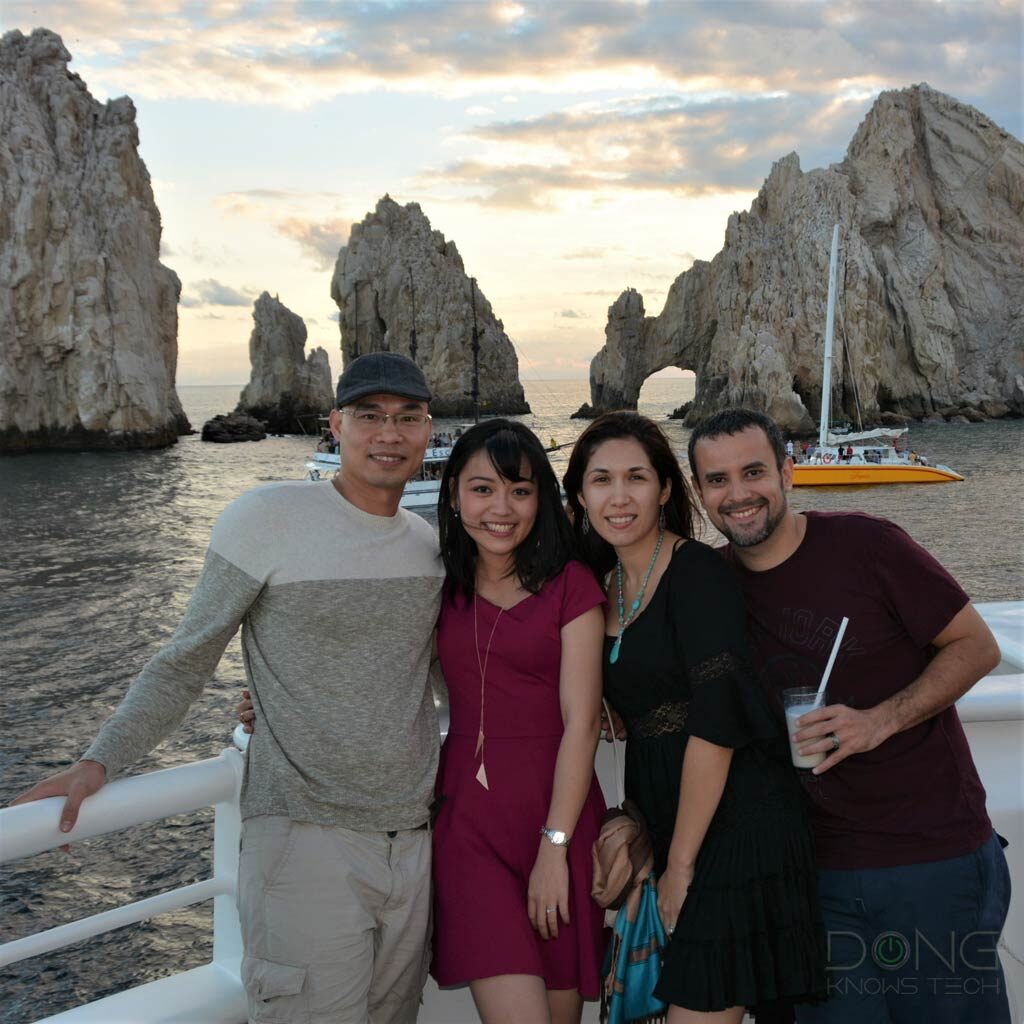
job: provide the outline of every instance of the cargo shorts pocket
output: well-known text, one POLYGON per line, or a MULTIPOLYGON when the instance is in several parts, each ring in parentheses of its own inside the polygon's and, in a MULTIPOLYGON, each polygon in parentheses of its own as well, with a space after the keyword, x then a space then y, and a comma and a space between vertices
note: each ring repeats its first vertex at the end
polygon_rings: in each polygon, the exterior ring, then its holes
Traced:
POLYGON ((241 978, 247 994, 250 1020, 262 1024, 303 1024, 309 1020, 307 996, 303 992, 308 968, 279 963, 245 955, 241 967, 241 978))

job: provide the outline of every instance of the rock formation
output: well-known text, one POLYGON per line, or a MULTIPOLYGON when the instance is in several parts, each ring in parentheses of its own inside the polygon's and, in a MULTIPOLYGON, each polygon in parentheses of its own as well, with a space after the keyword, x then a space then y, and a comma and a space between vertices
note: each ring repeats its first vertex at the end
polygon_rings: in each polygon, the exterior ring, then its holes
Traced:
POLYGON ((161 223, 145 165, 139 156, 134 104, 126 96, 101 105, 91 97, 83 80, 67 70, 70 55, 56 34, 39 28, 28 37, 15 30, 0 39, 0 337, 0 453, 46 448, 149 448, 169 445, 190 429, 176 393, 178 277, 159 262, 161 223))
POLYGON ((247 414, 265 422, 272 433, 316 432, 316 417, 326 415, 333 404, 334 392, 328 356, 324 348, 315 348, 306 357, 305 350, 307 330, 302 319, 269 293, 263 292, 255 302, 253 312, 254 326, 249 343, 251 379, 241 393, 236 412, 247 414))
MULTIPOLYGON (((472 327, 471 285, 455 243, 433 229, 417 203, 400 206, 386 195, 379 201, 374 212, 352 228, 348 244, 339 251, 330 292, 339 309, 343 357, 346 362, 369 351, 392 351, 411 356, 413 331, 416 338, 416 359, 436 396, 431 408, 435 417, 472 415, 472 327)), ((487 413, 529 413, 518 375, 518 361, 512 344, 484 295, 477 288, 475 298, 479 345, 479 373, 481 408, 487 413)))
POLYGON ((711 262, 698 261, 674 281, 660 316, 642 318, 642 299, 629 290, 610 308, 606 344, 591 363, 591 401, 598 411, 635 404, 644 378, 670 364, 697 372, 696 398, 686 417, 690 423, 725 405, 742 404, 765 410, 790 430, 814 430, 819 416, 829 253, 833 223, 841 224, 833 378, 834 418, 856 420, 858 402, 865 422, 882 422, 884 414, 921 417, 948 409, 957 416, 970 407, 987 416, 1024 412, 1024 145, 978 111, 924 85, 882 93, 855 134, 843 163, 803 173, 795 153, 777 161, 749 211, 730 216, 723 248, 711 262))
POLYGON ((201 435, 202 441, 218 443, 229 443, 264 440, 266 436, 263 422, 243 413, 235 413, 217 415, 203 424, 201 435))

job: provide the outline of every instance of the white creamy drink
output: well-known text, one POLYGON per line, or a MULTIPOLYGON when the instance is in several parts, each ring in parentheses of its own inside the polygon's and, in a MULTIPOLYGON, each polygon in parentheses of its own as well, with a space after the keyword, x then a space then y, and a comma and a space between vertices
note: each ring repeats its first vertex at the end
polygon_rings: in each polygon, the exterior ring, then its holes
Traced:
POLYGON ((826 756, 824 751, 807 755, 801 755, 799 751, 799 745, 793 741, 793 735, 797 730, 797 719, 815 709, 813 698, 804 703, 800 703, 786 706, 785 712, 792 762, 796 768, 812 768, 822 763, 826 756))

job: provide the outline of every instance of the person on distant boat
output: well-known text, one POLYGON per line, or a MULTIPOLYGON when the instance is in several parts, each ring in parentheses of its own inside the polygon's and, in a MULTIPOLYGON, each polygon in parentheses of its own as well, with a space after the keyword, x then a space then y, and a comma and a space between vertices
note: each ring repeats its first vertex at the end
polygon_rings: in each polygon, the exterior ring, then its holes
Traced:
POLYGON ((427 521, 399 507, 404 485, 420 468, 430 434, 430 389, 416 364, 395 353, 371 353, 351 361, 339 380, 330 425, 342 451, 341 469, 330 487, 295 481, 261 486, 232 501, 215 525, 201 577, 173 639, 149 662, 78 764, 34 787, 16 802, 66 794, 60 828, 72 832, 82 801, 127 765, 141 758, 176 728, 215 670, 226 646, 241 626, 246 677, 263 727, 249 745, 241 798, 243 828, 237 888, 245 956, 241 968, 252 1021, 333 1021, 408 1024, 415 1021, 427 972, 427 936, 431 911, 431 844, 428 826, 438 758, 438 728, 430 681, 431 645, 444 574, 434 533, 427 521))
POLYGON ((858 513, 796 513, 787 507, 793 472, 777 424, 762 413, 735 408, 711 416, 693 428, 688 451, 693 482, 711 522, 730 541, 723 553, 739 574, 745 596, 751 638, 763 679, 772 691, 819 684, 842 618, 850 620, 828 684, 827 706, 804 715, 794 736, 803 755, 825 754, 819 766, 800 774, 814 821, 821 906, 830 938, 829 1000, 822 1005, 797 1007, 799 1024, 923 1024, 1010 1024, 1009 1007, 996 945, 1009 908, 1010 880, 1005 857, 987 813, 984 792, 954 704, 999 662, 999 647, 962 588, 932 556, 891 522, 858 513))
POLYGON ((786 442, 786 450, 787 454, 791 459, 794 455, 794 445, 792 439, 788 439, 786 442))
POLYGON ((813 845, 803 797, 793 772, 784 728, 756 679, 748 657, 743 597, 733 572, 719 555, 693 537, 696 511, 667 438, 652 420, 631 412, 613 412, 596 419, 577 439, 563 480, 580 549, 593 570, 605 578, 608 596, 602 664, 605 696, 626 721, 627 734, 625 791, 642 812, 652 838, 659 907, 669 939, 655 995, 668 1004, 667 1024, 739 1024, 746 1006, 755 1009, 758 1023, 792 1021, 792 1001, 825 997, 826 947, 818 909, 813 845))

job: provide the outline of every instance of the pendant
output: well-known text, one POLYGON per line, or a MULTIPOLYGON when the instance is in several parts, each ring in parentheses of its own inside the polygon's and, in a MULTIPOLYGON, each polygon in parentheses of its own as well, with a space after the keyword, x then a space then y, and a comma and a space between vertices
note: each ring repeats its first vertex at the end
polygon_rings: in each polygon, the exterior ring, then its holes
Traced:
POLYGON ((611 650, 609 657, 609 663, 614 664, 617 662, 622 639, 621 633, 616 639, 611 650))
POLYGON ((482 785, 485 790, 489 790, 486 772, 482 761, 480 767, 475 777, 478 782, 482 785))

